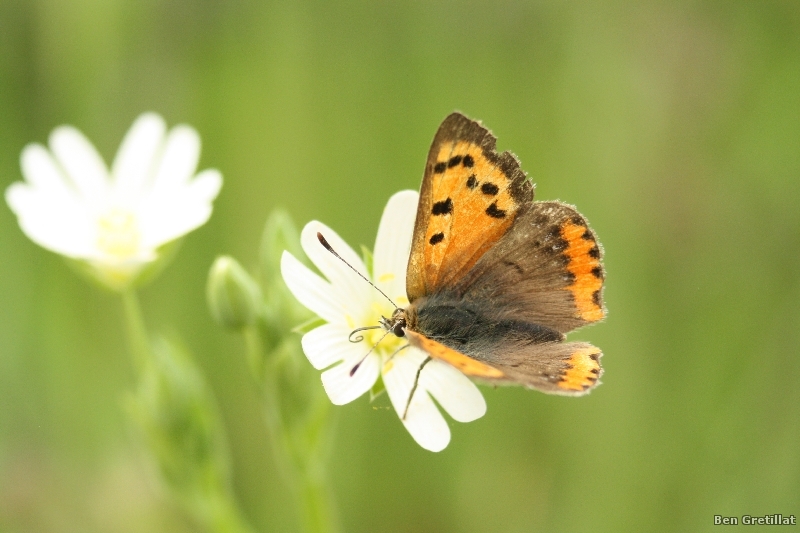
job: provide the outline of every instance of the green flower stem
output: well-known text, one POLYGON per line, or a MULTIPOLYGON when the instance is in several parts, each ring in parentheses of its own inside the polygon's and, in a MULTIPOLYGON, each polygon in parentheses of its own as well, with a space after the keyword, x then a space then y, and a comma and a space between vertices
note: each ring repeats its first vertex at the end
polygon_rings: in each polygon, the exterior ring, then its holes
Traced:
POLYGON ((330 416, 330 405, 324 395, 319 396, 308 417, 297 427, 303 434, 293 436, 282 413, 278 379, 278 362, 273 358, 268 359, 269 368, 264 368, 263 348, 257 326, 250 326, 243 329, 247 351, 247 357, 264 399, 263 408, 276 467, 293 494, 300 521, 306 533, 336 533, 340 531, 334 500, 328 484, 326 466, 332 440, 334 422, 330 416))
POLYGON ((213 515, 210 520, 210 531, 222 533, 255 533, 251 526, 242 518, 236 503, 227 498, 225 498, 213 506, 214 510, 213 515))
POLYGON ((149 339, 136 292, 132 289, 128 289, 121 293, 125 314, 125 324, 128 337, 129 348, 134 361, 134 365, 140 376, 151 358, 151 347, 149 339))
MULTIPOLYGON (((221 486, 210 487, 207 491, 199 490, 205 495, 199 509, 192 509, 191 506, 186 506, 194 517, 205 524, 210 532, 221 533, 253 533, 252 529, 242 516, 237 503, 229 491, 221 486)), ((142 380, 146 378, 148 370, 152 371, 157 364, 156 357, 145 325, 137 296, 134 290, 130 289, 121 293, 125 314, 125 323, 130 351, 138 374, 137 379, 142 380)), ((172 486, 170 480, 165 478, 165 483, 172 489, 177 500, 181 501, 181 488, 172 486)), ((151 446, 150 452, 156 461, 162 461, 164 457, 159 457, 158 451, 151 446)), ((172 442, 180 448, 180 443, 172 442)))

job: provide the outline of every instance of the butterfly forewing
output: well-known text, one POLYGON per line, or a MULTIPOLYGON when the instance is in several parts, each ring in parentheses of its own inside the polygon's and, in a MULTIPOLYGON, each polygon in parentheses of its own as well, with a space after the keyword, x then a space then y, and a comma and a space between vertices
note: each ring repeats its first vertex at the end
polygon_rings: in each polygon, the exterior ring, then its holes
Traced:
POLYGON ((412 302, 418 297, 430 294, 452 285, 469 271, 475 264, 511 227, 520 209, 531 202, 534 188, 526 178, 514 156, 508 152, 497 154, 495 137, 483 126, 455 112, 443 122, 434 139, 428 158, 420 194, 407 280, 407 293, 412 302))

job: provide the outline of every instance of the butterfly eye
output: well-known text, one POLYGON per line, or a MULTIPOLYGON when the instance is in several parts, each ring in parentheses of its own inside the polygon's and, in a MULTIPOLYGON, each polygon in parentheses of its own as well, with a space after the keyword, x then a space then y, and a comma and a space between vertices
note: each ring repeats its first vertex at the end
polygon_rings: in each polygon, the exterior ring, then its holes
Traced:
POLYGON ((393 326, 392 331, 395 336, 399 337, 403 337, 405 336, 404 327, 403 329, 404 324, 402 323, 398 323, 393 326))

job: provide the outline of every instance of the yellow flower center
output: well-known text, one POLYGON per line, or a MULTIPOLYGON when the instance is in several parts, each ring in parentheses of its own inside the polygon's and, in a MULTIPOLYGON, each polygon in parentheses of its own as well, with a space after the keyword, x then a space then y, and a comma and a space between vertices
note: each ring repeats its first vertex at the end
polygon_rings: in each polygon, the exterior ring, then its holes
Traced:
POLYGON ((141 236, 133 213, 120 209, 113 209, 98 219, 98 230, 97 245, 100 250, 119 259, 126 259, 136 255, 140 248, 141 236))

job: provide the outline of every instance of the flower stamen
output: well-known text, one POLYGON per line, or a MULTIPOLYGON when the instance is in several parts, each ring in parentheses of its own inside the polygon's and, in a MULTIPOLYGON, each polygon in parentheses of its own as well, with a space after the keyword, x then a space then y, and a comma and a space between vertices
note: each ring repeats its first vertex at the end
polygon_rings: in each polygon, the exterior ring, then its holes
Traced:
POLYGON ((127 259, 136 255, 140 248, 141 236, 136 219, 133 213, 125 210, 115 208, 98 218, 98 224, 97 245, 99 250, 118 259, 127 259))

